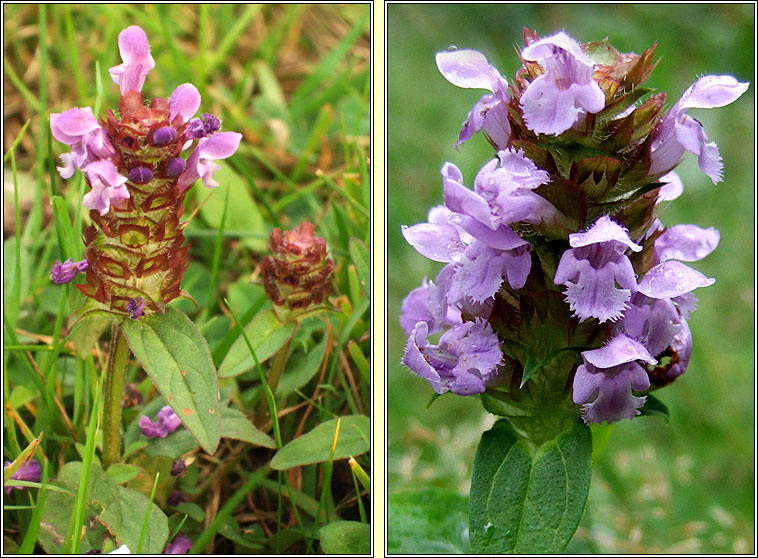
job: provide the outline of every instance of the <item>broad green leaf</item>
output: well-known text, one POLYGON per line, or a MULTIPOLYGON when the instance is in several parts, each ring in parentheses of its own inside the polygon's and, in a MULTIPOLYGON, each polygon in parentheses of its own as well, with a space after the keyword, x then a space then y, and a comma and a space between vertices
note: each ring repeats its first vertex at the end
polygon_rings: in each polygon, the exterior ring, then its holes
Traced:
POLYGON ((232 408, 225 407, 221 409, 222 422, 221 427, 222 433, 222 437, 244 441, 254 445, 261 446, 273 449, 277 447, 274 440, 263 432, 259 430, 253 425, 251 420, 240 411, 232 408))
MULTIPOLYGON (((220 169, 213 175, 221 188, 229 188, 229 202, 224 230, 251 234, 242 238, 243 244, 251 249, 262 251, 266 249, 267 235, 262 215, 251 195, 249 186, 229 165, 219 162, 220 169)), ((200 210, 202 217, 208 224, 217 229, 220 227, 224 206, 224 196, 217 193, 209 198, 200 210)))
MULTIPOLYGON (((126 544, 130 550, 136 551, 139 541, 144 517, 150 504, 148 497, 134 490, 117 486, 116 500, 109 505, 99 519, 117 539, 117 545, 126 544)), ((168 520, 166 516, 154 502, 150 510, 145 537, 142 546, 142 552, 146 554, 158 554, 162 552, 168 538, 168 520)))
POLYGON ((471 547, 474 552, 490 554, 505 553, 562 553, 575 531, 583 513, 589 491, 591 467, 592 439, 590 429, 581 422, 534 450, 527 441, 514 433, 506 420, 499 420, 490 431, 484 433, 476 452, 470 494, 470 531, 471 547))
POLYGON ((349 242, 349 250, 351 258, 355 267, 364 292, 370 296, 370 252, 366 245, 360 240, 352 237, 349 242))
POLYGON ((289 358, 285 369, 276 390, 277 397, 281 397, 303 387, 315 376, 322 364, 325 356, 327 336, 317 345, 305 353, 296 354, 289 358))
POLYGON ((456 493, 435 489, 422 492, 412 492, 389 495, 387 513, 387 552, 393 554, 469 554, 468 531, 468 519, 466 513, 469 499, 456 493))
POLYGON ((213 454, 218 446, 221 431, 218 381, 215 368, 211 359, 206 340, 190 320, 175 308, 167 308, 165 314, 155 314, 139 320, 125 322, 124 329, 130 348, 165 399, 206 452, 213 454))
MULTIPOLYGON (((328 461, 329 459, 337 425, 338 419, 332 419, 319 425, 309 432, 293 440, 280 449, 271 460, 270 466, 274 469, 282 470, 308 464, 328 461)), ((334 453, 333 460, 344 459, 367 452, 370 448, 370 418, 363 415, 349 415, 341 418, 338 440, 334 453)))
MULTIPOLYGON (((281 324, 270 308, 259 313, 244 329, 252 345, 259 362, 263 362, 272 356, 283 346, 294 330, 296 323, 281 324)), ((219 377, 226 378, 237 376, 253 368, 256 364, 241 333, 232 346, 219 367, 219 377)))
POLYGON ((107 469, 106 473, 115 484, 123 484, 136 477, 140 472, 140 468, 134 465, 128 464, 114 463, 107 469))
POLYGON ((176 510, 184 514, 188 515, 191 519, 200 523, 204 521, 206 515, 205 510, 198 505, 194 503, 188 502, 183 502, 174 507, 176 510))
POLYGON ((320 543, 324 554, 342 554, 357 555, 370 554, 371 550, 371 531, 370 524, 353 521, 336 521, 323 526, 319 530, 320 543))

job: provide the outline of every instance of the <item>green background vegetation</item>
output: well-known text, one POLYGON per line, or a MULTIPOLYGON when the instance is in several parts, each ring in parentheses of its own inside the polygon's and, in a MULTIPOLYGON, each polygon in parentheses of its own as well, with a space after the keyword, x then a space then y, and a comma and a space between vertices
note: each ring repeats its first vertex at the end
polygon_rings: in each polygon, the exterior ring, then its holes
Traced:
POLYGON ((695 343, 687 374, 656 395, 670 407, 670 423, 661 417, 642 417, 614 425, 606 448, 595 463, 588 509, 568 551, 620 553, 745 553, 753 551, 754 471, 754 121, 754 24, 753 5, 390 5, 388 9, 388 201, 388 428, 389 552, 460 552, 473 453, 480 435, 492 422, 477 399, 446 396, 427 409, 433 390, 399 364, 406 339, 397 322, 402 298, 425 277, 432 279, 443 265, 428 261, 404 242, 399 226, 425 221, 428 208, 443 202, 439 170, 446 160, 458 165, 469 184, 492 150, 479 134, 456 152, 453 147, 462 121, 483 91, 456 89, 437 72, 433 54, 452 45, 480 50, 509 80, 519 66, 513 45, 522 45, 521 30, 526 25, 545 37, 562 29, 581 42, 608 39, 620 52, 640 52, 657 41, 656 55, 663 58, 647 85, 667 93, 669 108, 696 78, 706 74, 731 74, 752 86, 736 103, 720 109, 691 111, 719 147, 725 164, 724 182, 715 187, 699 169, 695 157, 687 155, 678 170, 686 189, 661 217, 664 224, 691 223, 721 230, 719 249, 693 266, 717 281, 714 286, 698 291, 699 306, 689 322, 695 343), (436 542, 423 536, 426 528, 438 530, 436 542))

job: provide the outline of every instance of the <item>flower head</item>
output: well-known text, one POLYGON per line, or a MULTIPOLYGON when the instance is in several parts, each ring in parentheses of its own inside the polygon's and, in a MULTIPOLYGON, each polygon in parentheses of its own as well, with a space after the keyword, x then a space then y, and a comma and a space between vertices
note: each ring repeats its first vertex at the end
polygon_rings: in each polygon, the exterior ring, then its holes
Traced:
POLYGON ((593 79, 594 63, 582 50, 579 44, 563 31, 551 36, 541 39, 526 46, 520 55, 525 60, 538 62, 544 68, 544 73, 531 82, 521 97, 520 104, 527 127, 536 133, 558 135, 569 129, 585 114, 601 112, 605 105, 605 94, 593 79))
POLYGON ((499 341, 488 323, 480 318, 473 322, 465 322, 450 329, 441 336, 438 345, 433 345, 428 342, 428 324, 422 321, 417 323, 408 341, 402 362, 412 371, 428 381, 436 392, 440 394, 450 391, 459 395, 470 395, 484 392, 488 384, 497 376, 498 366, 502 364, 503 357, 499 341))
POLYGON ((483 53, 473 50, 455 50, 437 53, 436 62, 439 70, 450 83, 459 87, 490 90, 492 94, 482 96, 469 113, 460 132, 456 147, 471 138, 473 134, 483 128, 494 143, 501 148, 506 148, 510 134, 510 126, 507 116, 507 104, 509 97, 507 90, 508 84, 495 67, 490 65, 483 53))
POLYGON ((326 243, 323 238, 314 235, 315 226, 309 222, 305 222, 291 230, 285 232, 278 228, 272 231, 269 242, 271 253, 261 263, 262 278, 267 295, 276 306, 285 306, 290 310, 299 310, 322 302, 330 291, 331 274, 334 268, 334 261, 327 257, 326 243))
POLYGON ((184 535, 179 535, 173 539, 173 541, 169 542, 163 552, 163 554, 186 554, 192 548, 193 544, 192 540, 188 536, 184 535))
POLYGON ((636 361, 640 360, 654 365, 656 361, 640 343, 621 334, 616 336, 603 348, 582 352, 583 364, 578 367, 573 384, 573 400, 575 404, 582 404, 583 419, 588 423, 614 422, 623 418, 632 418, 639 413, 638 409, 644 404, 646 398, 633 396, 632 391, 646 390, 650 384, 647 373, 636 361))
MULTIPOLYGON (((23 464, 12 476, 11 479, 22 481, 35 482, 40 482, 41 478, 41 467, 39 461, 32 459, 23 464)), ((10 494, 14 488, 19 490, 26 488, 19 486, 6 486, 5 489, 6 493, 10 494)), ((4 468, 8 468, 12 463, 9 461, 5 461, 4 468)))
POLYGON ((143 434, 148 437, 154 437, 165 438, 176 430, 181 424, 181 420, 171 408, 170 406, 164 406, 158 413, 156 422, 154 422, 144 415, 140 417, 138 424, 143 434))
POLYGON ((607 216, 602 216, 585 232, 569 234, 569 241, 572 248, 564 252, 557 267, 554 282, 566 286, 566 299, 575 315, 582 321, 594 317, 602 322, 618 319, 622 314, 632 293, 637 290, 636 278, 631 262, 625 254, 626 250, 641 251, 642 247, 632 241, 625 230, 607 216), (616 283, 622 287, 617 289, 616 283))
POLYGON ((656 128, 650 150, 650 173, 654 174, 668 171, 678 165, 682 156, 685 151, 697 155, 700 168, 716 185, 723 178, 723 166, 717 145, 713 142, 707 142, 708 138, 701 124, 686 113, 689 108, 716 108, 730 104, 740 97, 749 87, 749 83, 738 82, 734 77, 727 75, 709 75, 701 78, 691 86, 687 90, 656 128))
POLYGON ((69 283, 78 273, 86 271, 88 268, 88 262, 84 260, 77 262, 73 261, 72 258, 68 258, 62 264, 59 260, 53 266, 50 273, 51 280, 57 284, 62 284, 69 283))
POLYGON ((121 94, 124 95, 131 91, 141 92, 147 74, 155 67, 155 63, 150 53, 150 46, 145 32, 138 26, 130 26, 121 32, 118 39, 119 49, 123 63, 109 69, 113 82, 120 86, 121 94))

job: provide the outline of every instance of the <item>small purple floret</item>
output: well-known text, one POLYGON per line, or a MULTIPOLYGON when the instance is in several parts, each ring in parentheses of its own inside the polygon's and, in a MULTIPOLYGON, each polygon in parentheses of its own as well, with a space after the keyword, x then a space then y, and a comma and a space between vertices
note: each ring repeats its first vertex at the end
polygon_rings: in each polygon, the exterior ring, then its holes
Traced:
POLYGON ((182 491, 176 491, 167 497, 166 504, 169 506, 175 507, 182 503, 186 501, 186 497, 182 491))
MULTIPOLYGON (((40 463, 35 459, 33 459, 22 465, 18 471, 12 475, 11 479, 16 480, 32 482, 40 482, 41 478, 41 468, 40 463)), ((27 487, 15 486, 6 486, 5 489, 6 493, 10 494, 14 488, 19 490, 27 487)), ((8 468, 11 464, 11 461, 5 461, 4 468, 8 468)))
POLYGON ((181 459, 177 459, 172 465, 170 472, 171 476, 180 477, 184 475, 187 467, 185 462, 181 459))
POLYGON ((147 416, 143 415, 139 420, 139 426, 143 434, 148 437, 154 437, 164 438, 175 431, 181 424, 181 420, 171 408, 170 406, 164 406, 158 413, 156 422, 151 421, 147 416))
POLYGON ((154 131, 153 136, 152 144, 157 147, 164 146, 172 142, 176 138, 177 134, 176 130, 170 126, 164 126, 159 128, 154 131))
POLYGON ((453 327, 442 335, 437 345, 431 345, 427 339, 429 325, 423 321, 417 323, 409 339, 402 362, 415 373, 428 381, 436 392, 440 394, 450 391, 458 395, 471 395, 485 392, 487 385, 498 375, 498 366, 502 364, 503 358, 499 340, 487 321, 480 319, 473 322, 467 322, 453 327))
POLYGON ((221 123, 220 119, 208 113, 204 113, 202 118, 194 118, 190 120, 187 130, 185 133, 185 138, 189 140, 203 138, 211 135, 220 129, 221 123))
POLYGON ((193 547, 193 543, 189 537, 185 535, 178 535, 172 542, 168 543, 162 554, 186 554, 193 547))
POLYGON ((166 164, 166 172, 169 177, 175 177, 182 173, 186 167, 186 162, 180 157, 175 157, 168 160, 166 164))
POLYGON ((88 268, 88 262, 84 260, 75 263, 70 257, 64 262, 57 261, 53 266, 50 273, 51 280, 57 284, 62 284, 69 283, 78 273, 86 271, 88 268))
POLYGON ((573 384, 573 400, 575 404, 582 404, 582 414, 586 423, 615 422, 623 418, 632 418, 640 413, 638 409, 643 406, 646 398, 634 396, 632 392, 646 390, 650 385, 647 373, 637 361, 642 361, 652 365, 657 362, 642 344, 620 333, 612 339, 607 345, 595 350, 586 351, 582 353, 583 364, 578 367, 573 384))
POLYGON ((144 315, 145 301, 143 297, 131 298, 127 303, 126 308, 129 315, 132 320, 138 319, 144 315))
POLYGON ((129 172, 129 180, 136 184, 145 184, 151 181, 153 177, 153 172, 149 167, 143 166, 132 168, 129 172))

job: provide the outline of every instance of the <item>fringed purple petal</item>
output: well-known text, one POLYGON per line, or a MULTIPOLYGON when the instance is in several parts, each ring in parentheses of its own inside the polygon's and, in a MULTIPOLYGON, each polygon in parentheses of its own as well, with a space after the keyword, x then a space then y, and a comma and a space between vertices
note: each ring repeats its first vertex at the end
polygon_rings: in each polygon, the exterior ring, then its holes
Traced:
POLYGON ((655 241, 654 245, 656 262, 662 262, 667 260, 690 261, 697 261, 703 259, 717 247, 720 239, 720 234, 715 228, 703 229, 693 224, 681 224, 668 229, 659 237, 655 241))

